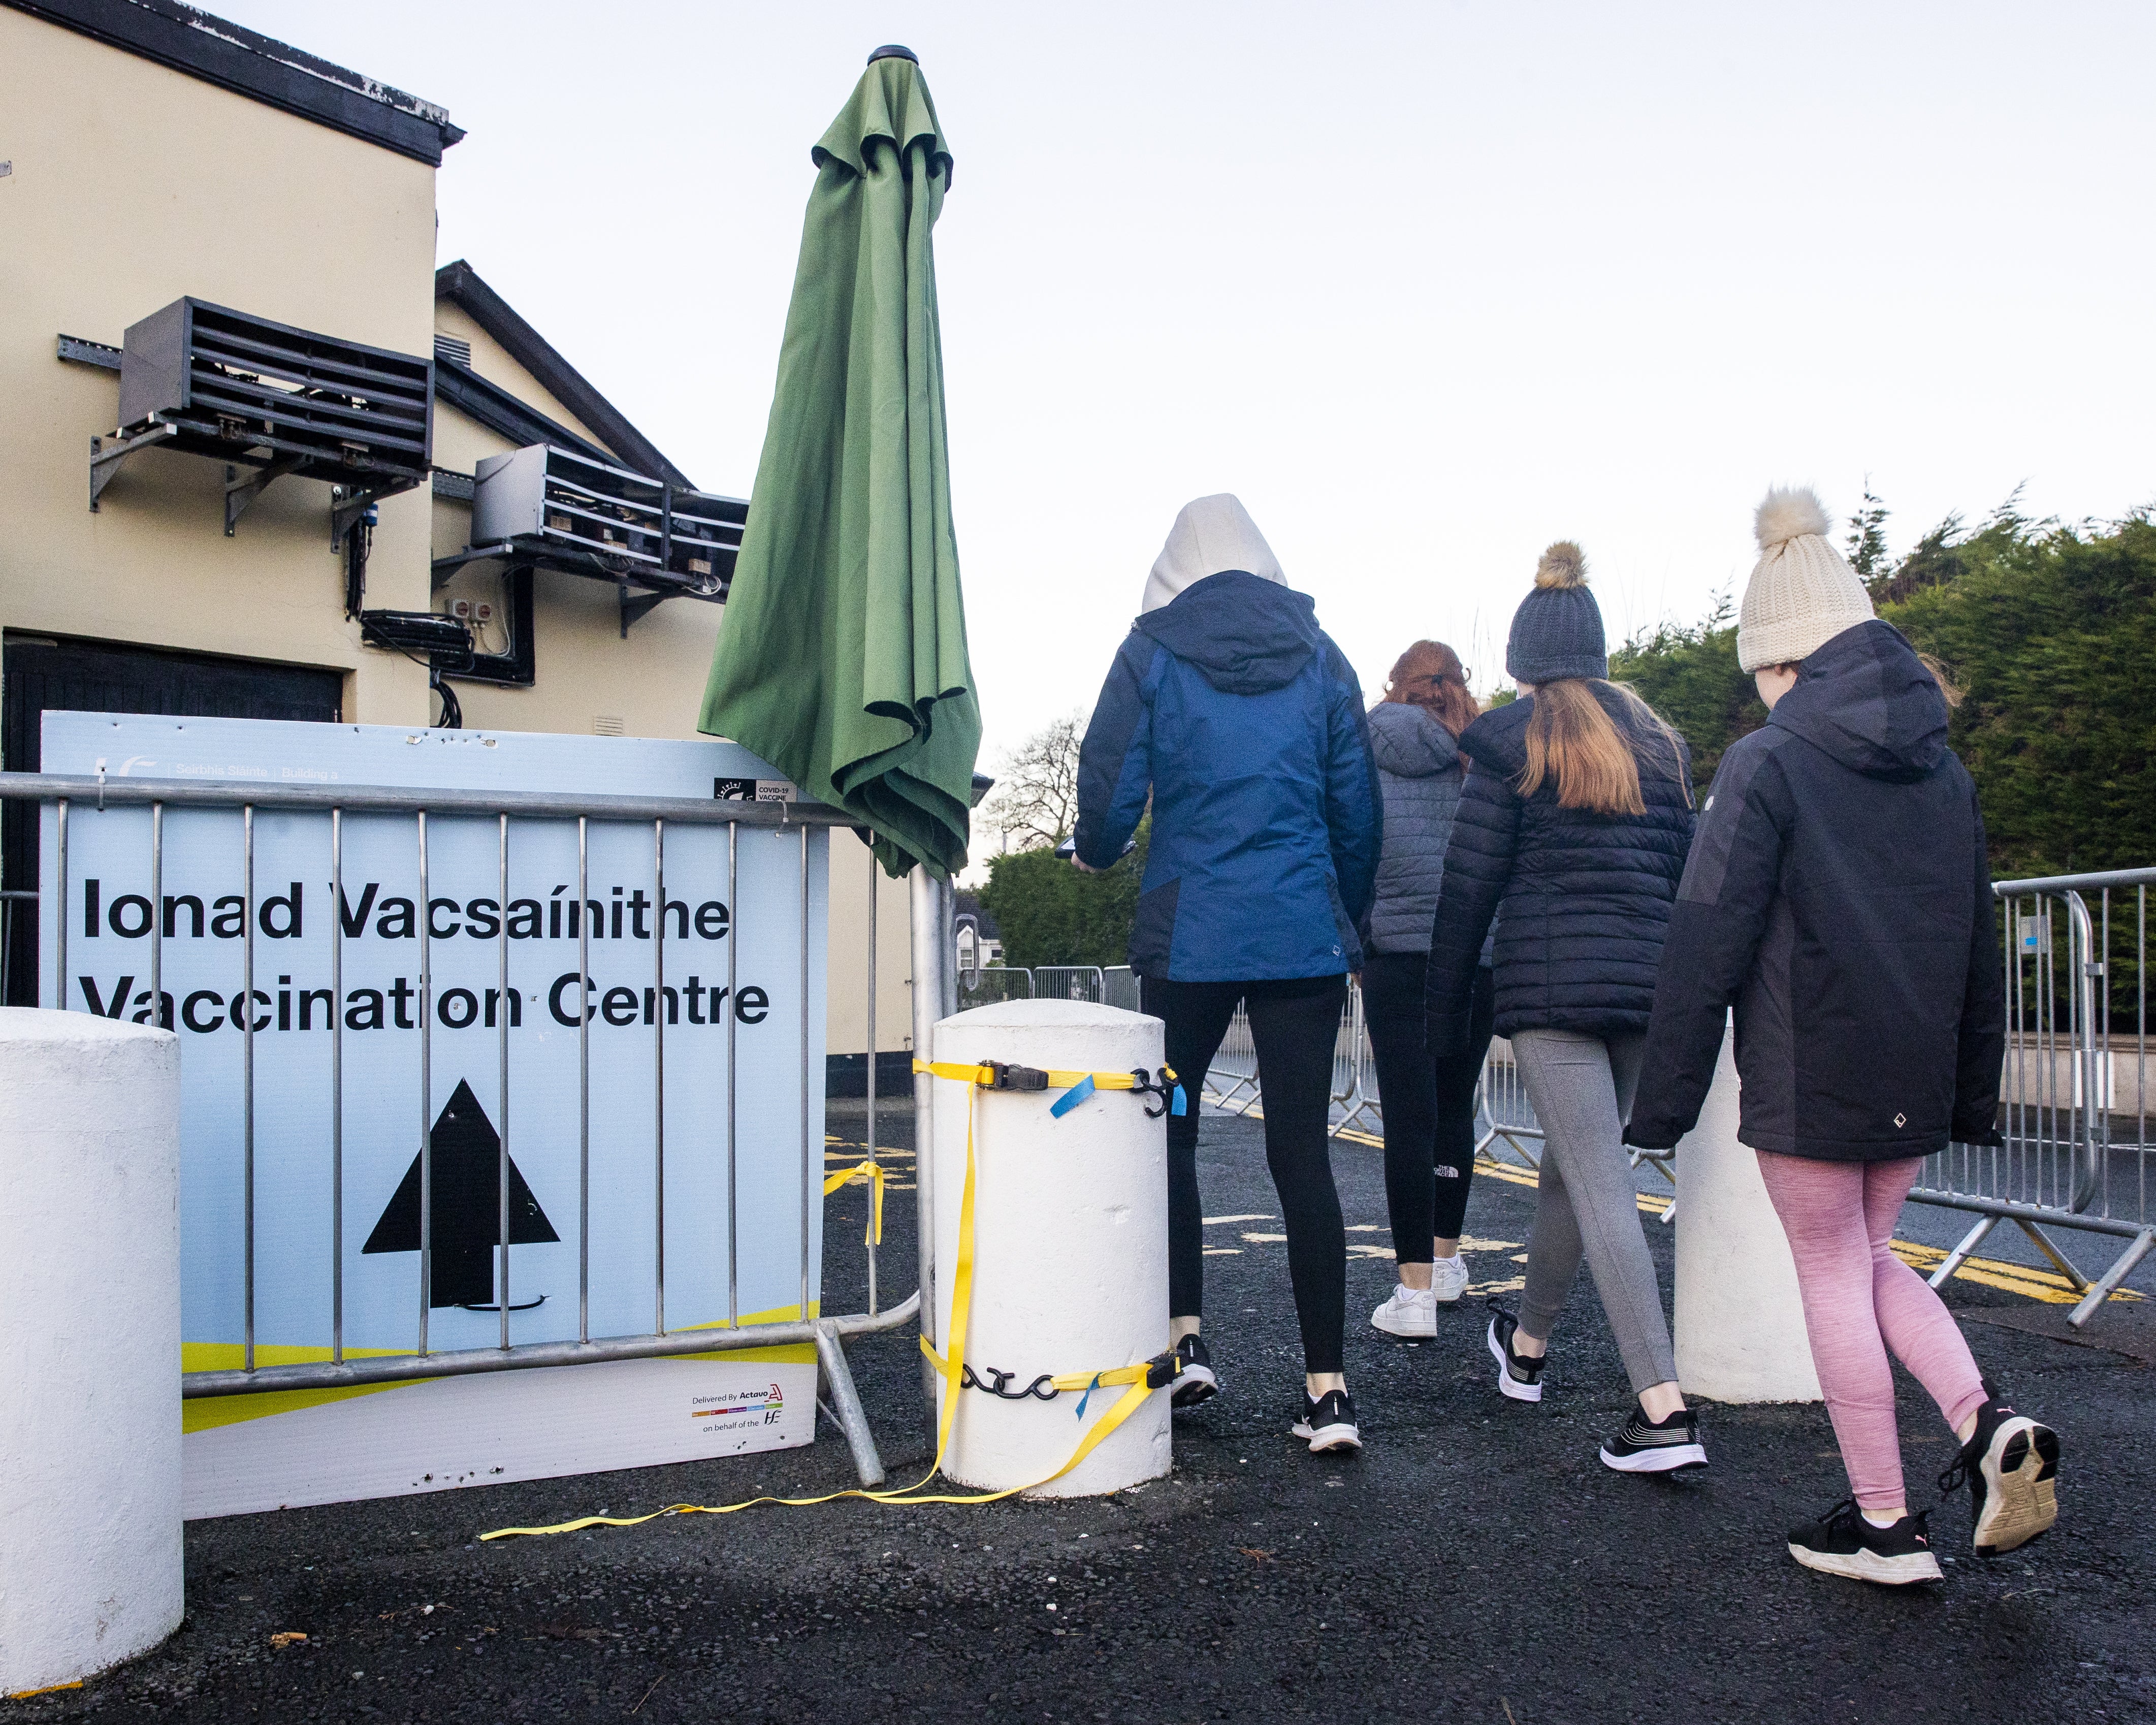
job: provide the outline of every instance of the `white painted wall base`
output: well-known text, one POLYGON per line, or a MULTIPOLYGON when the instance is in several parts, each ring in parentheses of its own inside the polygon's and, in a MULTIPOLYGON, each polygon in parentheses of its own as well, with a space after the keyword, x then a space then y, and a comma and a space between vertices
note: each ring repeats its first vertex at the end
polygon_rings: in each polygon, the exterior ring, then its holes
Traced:
POLYGON ((183 1612, 179 1389, 181 1333, 178 1190, 179 1045, 173 1034, 79 1013, 0 1008, 0 1474, 8 1502, 0 1519, 0 1695, 83 1679, 156 1645, 179 1625, 183 1612))
POLYGON ((1733 1032, 1726 1030, 1712 1085, 1697 1126, 1677 1146, 1675 1348, 1681 1387, 1686 1393, 1727 1403, 1817 1402, 1822 1396, 1809 1346, 1793 1259, 1751 1150, 1738 1140, 1739 1086, 1733 1052, 1733 1032))
MULTIPOLYGON (((975 1266, 967 1361, 1014 1373, 1021 1387, 1040 1374, 1114 1368, 1156 1355, 1168 1345, 1165 1120, 1146 1117, 1158 1100, 1102 1091, 1057 1120, 1049 1111, 1056 1093, 978 1092, 975 1099, 975 1266)), ((1157 1019, 1085 1002, 1014 1001, 959 1014, 935 1024, 933 1058, 938 1062, 1014 1062, 1040 1068, 1119 1072, 1162 1065, 1163 1027, 1157 1019)), ((1052 1402, 1002 1400, 978 1390, 963 1390, 943 1471, 952 1481, 992 1491, 1025 1486, 1055 1471, 1122 1391, 1109 1387, 1093 1392, 1081 1420, 1078 1394, 1066 1392, 1052 1402)), ((1157 1392, 1073 1472, 1032 1496, 1096 1496, 1167 1474, 1171 1463, 1170 1407, 1166 1392, 1157 1392)), ((938 1079, 934 1117, 934 1203, 939 1345, 947 1350, 968 1132, 965 1087, 938 1079)))

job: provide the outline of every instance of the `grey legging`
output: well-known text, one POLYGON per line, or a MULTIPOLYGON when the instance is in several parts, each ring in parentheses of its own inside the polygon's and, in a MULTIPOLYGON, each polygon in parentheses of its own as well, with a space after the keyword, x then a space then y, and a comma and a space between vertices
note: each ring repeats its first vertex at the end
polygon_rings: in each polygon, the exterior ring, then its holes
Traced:
POLYGON ((1515 1059, 1545 1137, 1520 1320, 1527 1335, 1547 1339, 1585 1257, 1635 1393, 1677 1376, 1653 1261, 1642 1232, 1623 1130, 1640 1075, 1645 1039, 1640 1032, 1606 1037, 1548 1029, 1522 1029, 1511 1038, 1515 1059))

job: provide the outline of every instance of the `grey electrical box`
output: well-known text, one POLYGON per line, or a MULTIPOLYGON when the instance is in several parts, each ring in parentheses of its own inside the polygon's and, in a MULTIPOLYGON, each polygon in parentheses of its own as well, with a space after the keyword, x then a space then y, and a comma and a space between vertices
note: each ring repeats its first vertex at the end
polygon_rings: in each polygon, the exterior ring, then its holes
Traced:
POLYGON ((433 362, 297 328, 186 297, 129 326, 121 363, 120 426, 122 438, 157 424, 169 428, 173 448, 370 490, 405 489, 425 478, 430 465, 433 362))
POLYGON ((556 447, 536 444, 479 461, 474 479, 472 546, 511 544, 549 565, 610 580, 627 580, 665 594, 722 601, 732 572, 747 513, 742 500, 690 491, 556 447))

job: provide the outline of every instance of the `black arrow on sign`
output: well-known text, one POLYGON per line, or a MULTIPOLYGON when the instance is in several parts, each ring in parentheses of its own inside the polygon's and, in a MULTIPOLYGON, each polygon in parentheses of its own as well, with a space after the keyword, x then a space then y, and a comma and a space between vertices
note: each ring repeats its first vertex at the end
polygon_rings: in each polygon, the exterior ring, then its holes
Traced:
MULTIPOLYGON (((431 1129, 431 1246, 430 1307, 482 1306, 495 1299, 494 1255, 500 1243, 500 1137, 466 1081, 461 1081, 431 1129)), ((362 1248, 363 1254, 413 1252, 419 1250, 421 1158, 417 1154, 362 1248)), ((559 1238, 513 1159, 510 1163, 510 1243, 556 1243, 559 1238)))

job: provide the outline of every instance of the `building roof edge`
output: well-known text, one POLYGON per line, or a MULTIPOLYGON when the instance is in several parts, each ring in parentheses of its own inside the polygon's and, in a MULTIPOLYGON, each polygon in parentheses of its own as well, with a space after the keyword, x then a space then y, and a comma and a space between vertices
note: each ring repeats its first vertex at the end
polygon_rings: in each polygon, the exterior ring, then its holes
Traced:
POLYGON ((434 295, 459 306, 582 422, 619 459, 681 489, 697 490, 693 482, 461 258, 436 270, 434 295))
POLYGON ((443 108, 177 0, 0 0, 7 7, 437 167, 444 150, 465 136, 443 108))

